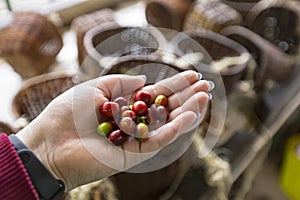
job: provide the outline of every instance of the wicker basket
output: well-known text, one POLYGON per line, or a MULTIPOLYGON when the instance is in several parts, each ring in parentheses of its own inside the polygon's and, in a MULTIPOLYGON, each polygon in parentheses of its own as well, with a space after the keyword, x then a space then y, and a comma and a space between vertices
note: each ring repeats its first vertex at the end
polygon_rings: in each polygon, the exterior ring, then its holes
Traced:
POLYGON ((247 24, 250 29, 275 45, 280 50, 292 56, 300 56, 300 42, 299 44, 300 37, 300 2, 292 0, 265 0, 257 4, 252 8, 247 17, 247 24))
POLYGON ((61 36, 55 26, 45 17, 39 14, 30 12, 15 12, 9 25, 0 32, 0 56, 4 58, 22 77, 27 78, 46 72, 50 65, 55 61, 56 57, 63 45, 61 36))
POLYGON ((148 0, 146 7, 146 18, 148 22, 149 23, 157 27, 159 27, 180 31, 182 28, 182 24, 185 16, 191 4, 191 0, 148 0))
POLYGON ((108 8, 105 8, 91 13, 80 16, 74 19, 71 24, 71 28, 75 31, 77 37, 78 55, 78 59, 80 65, 83 61, 85 57, 86 53, 83 42, 85 34, 91 29, 96 26, 109 22, 111 22, 115 21, 114 16, 114 11, 108 8))
POLYGON ((0 122, 0 135, 2 133, 6 133, 8 135, 16 133, 15 132, 15 131, 9 124, 2 122, 0 122))
POLYGON ((218 32, 224 28, 231 25, 237 25, 241 24, 242 18, 240 14, 236 10, 229 6, 219 1, 212 0, 214 1, 197 1, 193 3, 186 16, 184 22, 183 31, 193 31, 198 29, 199 27, 218 32))
POLYGON ((84 61, 81 65, 81 71, 85 74, 90 78, 94 78, 99 76, 99 74, 103 74, 103 70, 104 70, 115 60, 122 56, 131 55, 144 55, 157 54, 160 49, 164 49, 165 43, 166 45, 165 39, 159 30, 154 27, 123 27, 115 23, 108 23, 103 25, 97 26, 92 29, 88 31, 84 38, 84 47, 87 53, 86 57, 84 61))
POLYGON ((185 32, 185 34, 179 34, 177 38, 174 38, 174 42, 173 42, 177 49, 175 51, 177 55, 183 56, 187 54, 195 54, 200 53, 204 56, 199 62, 194 64, 198 71, 202 73, 206 77, 215 81, 217 87, 222 91, 221 84, 222 80, 224 85, 227 93, 231 91, 234 87, 237 82, 244 77, 249 62, 251 57, 247 50, 242 46, 234 41, 221 35, 217 33, 202 29, 202 30, 195 31, 185 32))
POLYGON ((57 71, 59 72, 54 72, 37 76, 33 78, 26 80, 20 90, 14 98, 13 103, 13 108, 16 118, 20 118, 20 117, 24 119, 28 122, 30 122, 39 115, 48 104, 56 97, 65 91, 69 89, 79 82, 77 78, 75 77, 73 73, 68 73, 57 71))
POLYGON ((253 56, 256 61, 257 65, 253 78, 257 86, 261 86, 265 80, 270 79, 278 81, 282 80, 287 77, 290 72, 292 67, 296 61, 294 57, 292 57, 285 53, 279 50, 278 48, 268 41, 259 36, 259 35, 244 27, 238 26, 232 26, 224 29, 221 33, 226 36, 240 43, 248 49, 248 50, 253 56))

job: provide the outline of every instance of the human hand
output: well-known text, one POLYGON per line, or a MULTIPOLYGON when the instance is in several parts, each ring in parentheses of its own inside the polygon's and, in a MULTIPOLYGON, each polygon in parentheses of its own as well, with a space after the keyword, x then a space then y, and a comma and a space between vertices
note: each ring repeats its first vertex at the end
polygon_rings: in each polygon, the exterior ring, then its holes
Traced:
POLYGON ((152 85, 144 86, 146 80, 141 76, 113 75, 105 76, 80 84, 64 93, 52 101, 40 115, 26 127, 16 135, 32 150, 55 177, 63 181, 66 185, 68 191, 78 186, 107 177, 135 166, 140 163, 154 156, 164 147, 181 135, 198 126, 200 122, 199 113, 204 113, 208 100, 207 92, 211 89, 209 82, 203 80, 199 80, 198 73, 191 71, 186 71, 152 85), (98 112, 100 107, 103 103, 119 96, 123 96, 132 95, 137 89, 141 89, 149 91, 153 97, 162 94, 166 95, 168 99, 169 118, 166 124, 155 131, 147 141, 142 143, 130 138, 120 147, 115 146, 109 143, 105 137, 99 136, 96 132, 96 128, 98 124, 99 118, 98 112))

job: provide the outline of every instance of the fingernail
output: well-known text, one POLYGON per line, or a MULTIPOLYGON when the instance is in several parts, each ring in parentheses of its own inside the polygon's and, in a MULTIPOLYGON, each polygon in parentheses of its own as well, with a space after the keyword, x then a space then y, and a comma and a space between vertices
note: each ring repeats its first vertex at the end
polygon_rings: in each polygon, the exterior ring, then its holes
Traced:
POLYGON ((199 118, 200 120, 201 114, 200 112, 196 112, 197 117, 197 121, 199 118))
POLYGON ((207 81, 209 85, 209 91, 208 89, 209 92, 213 90, 215 87, 215 86, 214 82, 210 81, 207 81))
POLYGON ((207 93, 208 97, 208 100, 211 101, 212 99, 212 94, 211 93, 207 93))
POLYGON ((144 79, 145 82, 147 80, 147 76, 145 75, 139 75, 137 76, 143 79, 144 79))
POLYGON ((204 76, 200 73, 198 73, 198 80, 201 80, 203 77, 204 76))
POLYGON ((196 116, 196 118, 194 122, 195 123, 197 124, 199 122, 201 115, 201 113, 199 112, 195 112, 196 116))

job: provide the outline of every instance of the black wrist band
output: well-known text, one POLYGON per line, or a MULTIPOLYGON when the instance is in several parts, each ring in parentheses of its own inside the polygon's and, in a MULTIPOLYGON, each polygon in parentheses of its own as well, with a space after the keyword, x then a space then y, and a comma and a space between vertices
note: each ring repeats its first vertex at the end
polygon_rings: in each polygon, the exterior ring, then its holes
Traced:
POLYGON ((58 200, 64 193, 65 187, 64 183, 60 180, 56 180, 53 176, 40 161, 29 148, 20 141, 18 137, 12 134, 8 137, 14 146, 26 169, 36 190, 38 193, 40 199, 43 200, 58 200))

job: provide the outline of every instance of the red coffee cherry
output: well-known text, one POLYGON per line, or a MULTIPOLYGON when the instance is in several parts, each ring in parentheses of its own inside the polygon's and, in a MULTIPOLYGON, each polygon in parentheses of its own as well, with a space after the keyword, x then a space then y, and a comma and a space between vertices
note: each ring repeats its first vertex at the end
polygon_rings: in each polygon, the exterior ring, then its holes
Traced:
POLYGON ((125 141, 127 139, 128 135, 126 135, 123 131, 118 129, 118 130, 113 131, 109 136, 108 139, 111 143, 117 146, 122 145, 125 141))
POLYGON ((134 112, 130 110, 127 110, 122 113, 122 118, 127 117, 133 118, 131 119, 134 121, 136 121, 137 116, 136 116, 135 112, 134 112))
POLYGON ((106 102, 102 104, 100 108, 100 112, 104 117, 111 118, 115 115, 117 115, 119 111, 119 105, 117 103, 113 102, 106 102))
POLYGON ((135 103, 137 101, 142 101, 146 103, 148 106, 150 102, 151 102, 152 98, 150 93, 146 91, 138 91, 135 95, 134 99, 135 103))
POLYGON ((138 115, 142 115, 146 114, 147 110, 147 106, 145 102, 141 101, 137 101, 133 103, 132 107, 132 111, 136 113, 138 115))

